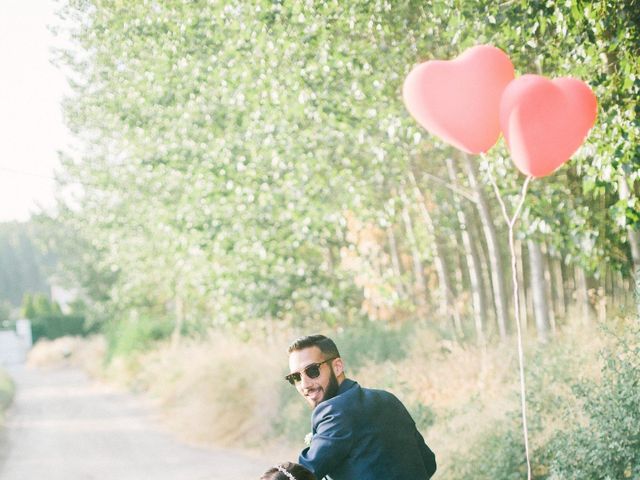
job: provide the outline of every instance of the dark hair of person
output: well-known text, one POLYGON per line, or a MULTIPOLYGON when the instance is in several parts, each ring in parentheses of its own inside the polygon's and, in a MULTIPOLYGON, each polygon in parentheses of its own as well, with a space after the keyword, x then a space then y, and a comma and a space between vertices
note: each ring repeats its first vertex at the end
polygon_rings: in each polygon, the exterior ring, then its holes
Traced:
POLYGON ((327 358, 332 357, 340 357, 338 349, 333 340, 323 335, 311 335, 302 337, 294 341, 288 348, 288 353, 301 350, 312 347, 318 347, 327 358))
MULTIPOLYGON (((279 466, 291 474, 297 480, 316 480, 316 477, 306 468, 296 463, 289 462, 285 462, 279 465, 279 466)), ((284 473, 280 471, 277 467, 273 467, 265 472, 260 478, 260 480, 290 480, 290 478, 284 473)))

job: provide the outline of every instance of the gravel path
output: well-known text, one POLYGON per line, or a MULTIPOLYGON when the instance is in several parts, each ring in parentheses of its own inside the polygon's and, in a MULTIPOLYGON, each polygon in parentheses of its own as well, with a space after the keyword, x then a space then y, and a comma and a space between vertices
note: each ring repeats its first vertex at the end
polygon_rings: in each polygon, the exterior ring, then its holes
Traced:
POLYGON ((5 480, 141 480, 145 479, 164 480, 256 480, 272 463, 268 460, 255 458, 235 451, 198 448, 181 443, 160 427, 153 417, 153 410, 141 399, 92 382, 81 371, 68 369, 38 370, 15 367, 9 371, 16 383, 17 393, 13 405, 7 415, 5 429, 0 435, 0 479, 5 480))

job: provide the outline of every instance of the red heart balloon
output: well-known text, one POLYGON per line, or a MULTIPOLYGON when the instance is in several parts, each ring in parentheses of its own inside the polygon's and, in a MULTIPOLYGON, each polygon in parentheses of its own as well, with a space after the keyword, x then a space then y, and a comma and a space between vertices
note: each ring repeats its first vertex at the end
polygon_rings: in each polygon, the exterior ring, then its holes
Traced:
POLYGON ((518 169, 527 175, 542 177, 550 174, 569 159, 581 145, 596 119, 597 113, 597 99, 589 87, 582 81, 572 78, 560 78, 552 80, 536 75, 529 75, 522 76, 510 83, 504 92, 500 106, 500 123, 513 160, 518 169))
POLYGON ((403 98, 407 109, 420 125, 446 142, 467 153, 476 153, 485 152, 495 144, 500 134, 499 113, 500 98, 505 88, 514 77, 514 68, 509 58, 501 49, 488 45, 480 45, 469 49, 452 61, 433 60, 417 65, 406 78, 403 87, 403 98))

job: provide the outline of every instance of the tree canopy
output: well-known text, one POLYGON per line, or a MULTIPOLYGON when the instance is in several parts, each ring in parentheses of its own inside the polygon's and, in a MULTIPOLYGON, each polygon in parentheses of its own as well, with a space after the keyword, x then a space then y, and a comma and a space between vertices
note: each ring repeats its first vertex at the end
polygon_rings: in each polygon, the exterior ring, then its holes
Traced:
MULTIPOLYGON (((329 1, 168 1, 65 0, 60 10, 60 30, 70 33, 74 47, 58 54, 57 62, 69 70, 75 93, 66 100, 66 118, 82 147, 63 156, 58 216, 53 220, 68 276, 85 287, 98 312, 127 321, 140 313, 172 318, 182 331, 226 324, 327 322, 330 326, 363 318, 433 318, 439 284, 463 317, 469 313, 469 268, 461 259, 459 209, 471 214, 468 227, 487 278, 488 250, 477 222, 476 205, 463 196, 457 208, 445 160, 460 165, 454 175, 463 194, 473 189, 459 154, 425 132, 409 117, 401 101, 402 81, 413 66, 425 60, 453 58, 472 45, 490 43, 506 51, 519 73, 581 77, 599 98, 599 120, 579 153, 555 175, 533 182, 520 225, 519 238, 544 243, 547 253, 565 269, 577 267, 596 279, 614 275, 619 289, 632 273, 639 223, 639 23, 637 1, 502 2, 445 0, 349 2, 329 1), (443 284, 447 272, 452 284, 443 284)), ((473 160, 499 234, 499 255, 506 255, 505 228, 488 179, 491 174, 508 202, 514 199, 522 182, 501 141, 486 157, 473 160)), ((491 296, 487 279, 482 295, 491 296)))

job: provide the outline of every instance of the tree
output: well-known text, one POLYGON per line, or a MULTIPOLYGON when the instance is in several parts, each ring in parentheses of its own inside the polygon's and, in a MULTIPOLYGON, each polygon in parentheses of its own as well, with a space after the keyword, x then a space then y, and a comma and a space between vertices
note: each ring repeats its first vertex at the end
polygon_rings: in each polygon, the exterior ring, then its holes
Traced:
MULTIPOLYGON (((432 178, 447 178, 444 160, 452 155, 451 149, 423 131, 409 117, 400 100, 401 82, 414 64, 430 58, 451 58, 476 43, 492 43, 508 52, 519 72, 536 71, 550 76, 575 75, 593 82, 603 106, 616 107, 619 115, 599 124, 575 160, 551 177, 533 182, 517 234, 522 241, 544 239, 566 264, 586 269, 588 275, 600 275, 605 264, 629 275, 628 232, 637 209, 634 172, 626 179, 629 190, 623 214, 617 196, 619 174, 604 176, 604 171, 632 170, 637 157, 629 138, 636 136, 635 101, 622 71, 636 65, 635 29, 626 38, 632 8, 624 7, 620 22, 602 1, 582 9, 583 3, 471 2, 452 1, 350 2, 225 2, 108 2, 93 0, 65 3, 61 13, 76 45, 57 60, 71 68, 75 94, 66 101, 66 117, 82 148, 63 158, 57 239, 72 231, 73 248, 65 246, 65 268, 89 293, 97 318, 135 319, 143 314, 172 320, 176 334, 226 323, 262 325, 278 322, 350 322, 362 318, 366 293, 361 274, 374 272, 379 289, 392 309, 442 321, 432 307, 441 301, 453 315, 454 330, 468 320, 454 318, 468 291, 454 291, 458 222, 451 190, 433 186, 432 178), (384 232, 399 233, 380 240, 374 252, 360 253, 348 237, 348 213, 384 232), (612 62, 616 75, 608 78, 600 57, 610 28, 600 22, 602 12, 620 37, 612 62), (405 288, 407 271, 424 280, 426 294, 405 288), (408 178, 412 172, 429 205, 426 218, 408 178), (347 268, 340 256, 346 251, 358 254, 359 268, 347 268), (613 151, 607 138, 621 133, 624 139, 613 151), (614 208, 619 222, 612 228, 608 216, 614 208), (426 299, 424 307, 416 308, 414 298, 426 299), (408 202, 397 201, 403 190, 408 202)), ((501 141, 486 157, 476 159, 459 186, 487 200, 481 211, 486 238, 474 237, 477 252, 488 259, 499 335, 508 333, 508 291, 499 281, 509 276, 502 263, 506 230, 492 196, 491 177, 509 205, 514 203, 521 181, 501 141)))

